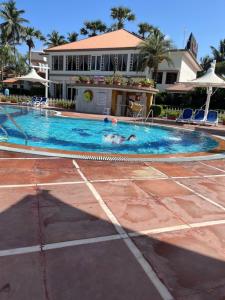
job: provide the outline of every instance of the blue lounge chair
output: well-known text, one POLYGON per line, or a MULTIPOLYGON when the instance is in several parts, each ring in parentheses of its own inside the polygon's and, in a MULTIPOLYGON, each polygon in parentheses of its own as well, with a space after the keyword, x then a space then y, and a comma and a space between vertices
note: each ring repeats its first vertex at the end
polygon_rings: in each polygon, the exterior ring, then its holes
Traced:
POLYGON ((176 122, 189 122, 191 120, 193 112, 193 110, 189 108, 187 108, 183 110, 181 114, 177 119, 176 122))
POLYGON ((207 117, 204 123, 207 125, 216 125, 217 127, 218 123, 218 112, 216 111, 210 110, 207 115, 207 117))
MULTIPOLYGON (((36 101, 37 101, 37 97, 35 96, 33 96, 31 100, 26 103, 27 105, 31 105, 31 106, 35 105, 36 101)), ((26 104, 24 103, 26 102, 22 103, 22 104, 26 104)))
POLYGON ((200 109, 196 110, 192 119, 191 120, 192 123, 198 124, 202 124, 204 121, 204 114, 205 114, 204 110, 200 109))

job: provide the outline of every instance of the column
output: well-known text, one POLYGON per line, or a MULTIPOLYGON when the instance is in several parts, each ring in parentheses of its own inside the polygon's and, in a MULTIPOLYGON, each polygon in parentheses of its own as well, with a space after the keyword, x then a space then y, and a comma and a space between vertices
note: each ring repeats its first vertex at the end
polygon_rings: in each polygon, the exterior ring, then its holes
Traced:
POLYGON ((62 98, 65 99, 67 99, 67 95, 66 86, 66 81, 64 80, 62 84, 63 84, 62 98))

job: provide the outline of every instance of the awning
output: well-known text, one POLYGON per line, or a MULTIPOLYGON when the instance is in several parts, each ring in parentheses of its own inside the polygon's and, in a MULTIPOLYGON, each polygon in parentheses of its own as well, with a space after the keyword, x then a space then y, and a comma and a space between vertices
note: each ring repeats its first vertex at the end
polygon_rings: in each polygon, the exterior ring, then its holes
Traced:
POLYGON ((40 83, 45 84, 51 81, 45 79, 37 74, 36 70, 33 67, 30 72, 26 75, 20 77, 16 77, 17 80, 20 80, 32 82, 36 82, 40 83))
POLYGON ((180 83, 176 83, 172 85, 165 90, 169 93, 186 93, 194 90, 194 87, 185 85, 186 84, 180 83))

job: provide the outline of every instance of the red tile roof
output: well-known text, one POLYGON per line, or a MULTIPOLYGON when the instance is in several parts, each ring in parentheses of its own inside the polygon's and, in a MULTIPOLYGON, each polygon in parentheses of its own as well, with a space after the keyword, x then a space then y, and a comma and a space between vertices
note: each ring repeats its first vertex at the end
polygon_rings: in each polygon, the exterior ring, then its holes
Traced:
POLYGON ((16 83, 19 81, 15 78, 9 78, 5 80, 3 80, 3 83, 16 83))
POLYGON ((142 39, 135 35, 124 29, 120 29, 120 30, 115 31, 88 38, 74 42, 62 45, 47 49, 44 51, 56 51, 87 50, 107 49, 130 48, 136 48, 142 41, 142 39))

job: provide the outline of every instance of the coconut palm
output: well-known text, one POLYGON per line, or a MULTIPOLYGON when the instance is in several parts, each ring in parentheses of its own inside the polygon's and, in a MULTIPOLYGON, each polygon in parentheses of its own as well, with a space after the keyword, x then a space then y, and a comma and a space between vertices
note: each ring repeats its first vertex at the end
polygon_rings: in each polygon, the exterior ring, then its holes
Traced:
POLYGON ((11 70, 14 71, 15 75, 19 77, 28 73, 29 69, 29 66, 27 62, 27 55, 22 55, 19 53, 18 52, 14 58, 14 61, 11 67, 11 70))
POLYGON ((212 61, 213 61, 213 58, 208 55, 207 55, 204 57, 200 58, 200 64, 203 70, 203 73, 207 71, 208 70, 210 66, 212 61))
POLYGON ((78 35, 80 35, 76 32, 70 32, 72 33, 68 33, 67 38, 68 42, 71 42, 69 43, 77 41, 78 35))
POLYGON ((45 44, 47 46, 50 48, 65 44, 66 43, 65 38, 64 36, 59 34, 59 32, 54 30, 55 31, 51 31, 53 32, 47 35, 47 40, 45 44))
POLYGON ((163 62, 165 60, 170 66, 172 63, 172 59, 171 61, 169 50, 173 49, 172 43, 169 39, 165 38, 167 37, 157 29, 154 29, 151 35, 144 41, 140 43, 139 47, 140 53, 141 69, 145 70, 148 66, 149 72, 153 71, 152 80, 153 78, 156 83, 157 79, 158 71, 159 64, 163 62))
POLYGON ((24 30, 23 35, 23 39, 25 40, 27 47, 28 45, 29 57, 29 65, 31 65, 31 52, 32 48, 35 48, 34 40, 36 39, 41 41, 45 41, 45 39, 41 32, 41 31, 34 29, 36 28, 30 27, 26 27, 24 30))
POLYGON ((124 28, 126 20, 127 21, 134 21, 135 19, 135 15, 136 14, 132 13, 131 9, 127 8, 128 7, 118 6, 120 7, 115 7, 111 8, 111 17, 115 20, 117 20, 116 26, 117 24, 117 29, 121 29, 124 28))
POLYGON ((0 46, 0 63, 1 77, 1 81, 3 81, 4 73, 5 68, 9 66, 13 61, 13 56, 14 58, 12 46, 7 43, 5 43, 0 46))
POLYGON ((146 38, 146 34, 148 36, 153 32, 154 26, 151 25, 151 24, 144 22, 143 23, 139 23, 138 25, 139 31, 138 29, 138 34, 140 34, 140 36, 144 39, 146 38))
POLYGON ((211 47, 212 53, 214 58, 217 62, 221 62, 225 61, 225 38, 224 40, 220 40, 219 46, 218 49, 212 46, 211 47))
POLYGON ((0 10, 0 17, 3 21, 4 22, 0 24, 0 29, 6 38, 7 42, 13 45, 14 51, 15 54, 15 46, 20 42, 24 28, 24 24, 29 22, 28 21, 27 19, 23 18, 23 14, 26 12, 23 10, 18 10, 16 6, 16 2, 12 0, 7 1, 9 2, 2 3, 2 7, 0 10))
POLYGON ((88 35, 90 37, 98 35, 98 33, 105 32, 107 28, 107 26, 100 20, 97 20, 93 21, 88 21, 84 22, 84 28, 83 26, 80 30, 80 33, 83 35, 88 35))

